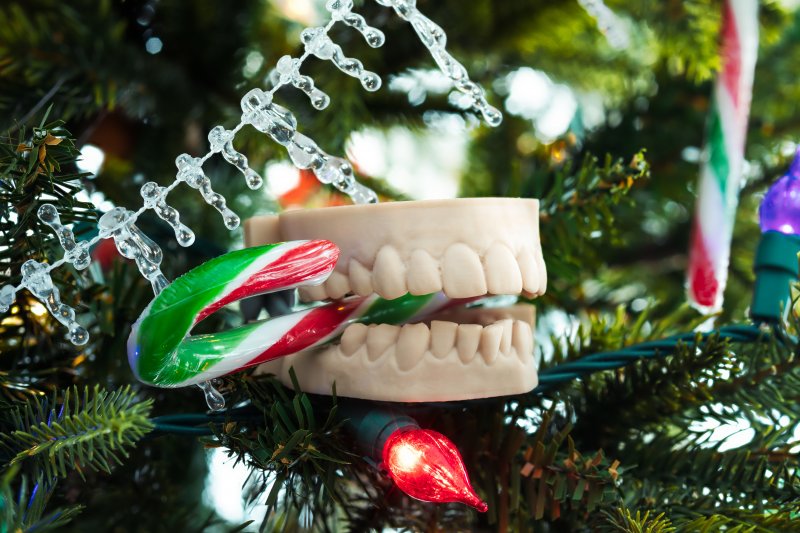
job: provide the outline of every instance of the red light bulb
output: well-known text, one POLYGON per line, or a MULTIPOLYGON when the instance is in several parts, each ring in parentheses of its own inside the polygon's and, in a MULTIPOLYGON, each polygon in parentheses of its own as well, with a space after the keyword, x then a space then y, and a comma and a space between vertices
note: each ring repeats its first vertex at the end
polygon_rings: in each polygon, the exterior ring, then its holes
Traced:
POLYGON ((419 500, 437 503, 458 502, 469 505, 481 512, 486 512, 489 506, 476 495, 471 485, 461 457, 455 445, 443 435, 435 431, 417 428, 396 430, 387 440, 383 449, 383 464, 398 487, 408 495, 419 500))

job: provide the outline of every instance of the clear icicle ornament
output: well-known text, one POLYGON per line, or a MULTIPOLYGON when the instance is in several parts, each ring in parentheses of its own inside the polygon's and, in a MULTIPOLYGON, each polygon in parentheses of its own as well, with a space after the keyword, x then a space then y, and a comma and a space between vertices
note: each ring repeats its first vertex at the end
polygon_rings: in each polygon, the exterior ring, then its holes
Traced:
POLYGON ((287 151, 292 161, 298 168, 305 169, 311 168, 316 169, 321 167, 325 161, 325 155, 313 140, 301 133, 296 132, 291 142, 287 147, 287 151))
POLYGON ((379 199, 375 191, 357 182, 356 182, 352 192, 349 194, 355 204, 369 204, 378 203, 379 199))
POLYGON ((14 301, 15 301, 16 291, 15 287, 11 285, 4 285, 0 290, 0 313, 4 313, 9 310, 14 301))
POLYGON ((252 89, 241 99, 242 117, 242 122, 250 124, 260 131, 267 134, 276 142, 287 147, 291 142, 296 132, 297 122, 293 114, 286 109, 272 102, 272 95, 260 89, 252 89))
POLYGON ((192 188, 199 190, 206 203, 212 206, 222 215, 224 225, 229 229, 234 229, 238 227, 240 223, 239 217, 231 210, 227 207, 225 198, 221 195, 213 190, 209 179, 202 170, 202 160, 199 158, 193 158, 186 153, 179 155, 176 159, 176 167, 178 168, 177 179, 185 182, 192 188))
POLYGON ((89 338, 88 332, 75 319, 75 312, 73 308, 61 302, 59 291, 54 285, 47 265, 33 260, 28 260, 21 266, 22 279, 21 286, 25 287, 37 298, 42 301, 53 316, 69 330, 66 337, 70 342, 76 345, 85 345, 89 338))
POLYGON ((251 124, 257 129, 267 134, 277 142, 285 146, 292 161, 299 169, 311 169, 319 181, 325 184, 331 184, 343 193, 348 194, 355 203, 377 203, 377 195, 370 189, 356 182, 351 164, 343 159, 326 154, 314 141, 305 135, 296 131, 297 122, 292 113, 272 102, 272 95, 259 89, 253 89, 245 95, 241 103, 243 112, 242 121, 251 124))
POLYGON ((118 251, 123 257, 134 260, 142 275, 151 283, 154 293, 158 294, 168 285, 168 281, 160 270, 160 266, 163 255, 161 249, 135 225, 135 217, 133 212, 120 207, 116 207, 103 215, 99 222, 100 238, 113 238, 118 251))
POLYGON ((302 91, 308 96, 313 107, 318 110, 325 109, 330 103, 330 97, 324 92, 316 87, 311 77, 303 75, 299 71, 301 63, 300 59, 285 55, 279 59, 275 71, 278 76, 278 82, 281 84, 289 84, 302 91))
POLYGON ((468 107, 479 113, 487 124, 493 127, 499 126, 502 121, 502 114, 499 110, 488 103, 483 90, 480 86, 469 80, 468 74, 464 66, 455 59, 446 49, 447 38, 446 34, 442 28, 419 11, 416 7, 416 0, 376 0, 383 6, 392 7, 399 16, 410 23, 420 39, 428 49, 440 70, 452 80, 457 90, 469 97, 469 103, 468 107))
POLYGON ((321 169, 319 174, 324 175, 324 179, 328 180, 335 188, 348 195, 355 191, 355 180, 352 167, 349 162, 341 158, 335 157, 328 157, 321 169))
POLYGON ((39 219, 44 223, 51 227, 56 234, 62 247, 65 252, 64 257, 65 261, 72 264, 76 269, 81 270, 86 268, 90 265, 91 261, 89 250, 89 244, 85 241, 77 243, 73 231, 62 224, 59 215, 55 206, 51 204, 47 203, 41 205, 37 213, 39 219))
POLYGON ((355 29, 361 33, 370 47, 377 48, 383 45, 385 41, 385 36, 381 31, 373 27, 369 26, 363 16, 352 12, 353 4, 353 0, 329 0, 326 4, 326 8, 331 14, 332 20, 341 22, 355 29))
POLYGON ((362 63, 356 59, 346 57, 340 46, 334 43, 328 35, 324 26, 304 29, 301 34, 301 40, 304 44, 306 53, 313 55, 324 60, 330 60, 340 70, 346 74, 359 79, 364 89, 371 92, 376 91, 381 87, 381 78, 373 72, 365 70, 362 63))
POLYGON ((178 211, 166 203, 166 197, 167 191, 165 187, 160 187, 154 182, 147 182, 141 187, 140 192, 145 208, 154 210, 157 216, 166 222, 173 228, 177 241, 181 246, 186 247, 191 246, 195 239, 195 235, 192 230, 180 222, 180 216, 178 211))
POLYGON ((226 161, 234 166, 244 175, 246 183, 250 189, 256 190, 263 185, 263 179, 257 172, 250 168, 247 157, 235 150, 233 146, 233 141, 235 133, 220 126, 216 126, 208 133, 208 138, 212 153, 221 153, 223 157, 226 161))
POLYGON ((226 404, 224 397, 214 386, 209 380, 198 384, 198 387, 203 391, 206 402, 210 410, 215 411, 220 411, 224 409, 226 404))

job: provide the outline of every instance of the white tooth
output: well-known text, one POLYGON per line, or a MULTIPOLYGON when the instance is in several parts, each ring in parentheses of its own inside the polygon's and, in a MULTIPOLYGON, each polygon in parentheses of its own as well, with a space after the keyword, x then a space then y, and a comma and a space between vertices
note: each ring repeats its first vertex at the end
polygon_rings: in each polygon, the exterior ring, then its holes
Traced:
POLYGON ((506 319, 496 323, 502 327, 502 336, 500 346, 500 352, 505 355, 510 354, 512 342, 513 332, 513 319, 506 319))
POLYGON ((391 246, 384 246, 379 251, 374 262, 372 275, 374 289, 380 296, 386 299, 395 299, 407 293, 405 278, 405 266, 402 259, 396 249, 391 246))
POLYGON ((531 326, 522 321, 516 320, 513 325, 512 343, 520 359, 526 361, 533 356, 533 346, 532 331, 531 326))
POLYGON ((408 291, 413 295, 421 295, 434 293, 442 290, 442 281, 438 262, 429 254, 423 250, 414 250, 410 256, 407 275, 408 291))
POLYGON ((547 275, 546 266, 541 252, 536 254, 537 264, 539 272, 539 290, 538 294, 541 295, 546 292, 547 282, 547 275))
POLYGON ((518 257, 518 264, 521 272, 523 283, 523 290, 530 295, 538 295, 539 291, 540 277, 536 260, 532 253, 528 250, 523 250, 518 257))
POLYGON ((299 294, 301 301, 308 302, 323 300, 327 299, 327 293, 325 287, 322 285, 318 285, 316 286, 307 286, 299 288, 299 294))
POLYGON ((503 334, 503 327, 499 324, 494 324, 483 328, 481 335, 480 346, 479 350, 484 360, 487 364, 491 365, 497 357, 503 334))
POLYGON ((358 296, 368 296, 373 293, 372 278, 371 272, 358 261, 352 258, 349 263, 349 275, 351 288, 358 296))
POLYGON ((396 344, 395 355, 399 369, 403 371, 409 370, 415 366, 421 360, 429 346, 430 342, 430 331, 425 324, 409 324, 402 327, 396 344))
POLYGON ((324 284, 328 297, 332 299, 339 299, 341 298, 350 292, 350 287, 348 278, 340 272, 334 271, 329 277, 324 284))
POLYGON ((369 361, 374 361, 380 358, 389 347, 395 344, 400 331, 400 327, 386 324, 381 324, 368 327, 366 342, 369 361))
POLYGON ((514 295, 519 294, 522 290, 522 278, 517 261, 509 248, 506 245, 496 242, 491 245, 484 258, 486 282, 489 294, 503 294, 514 295))
POLYGON ((431 350, 434 355, 439 358, 445 358, 455 345, 457 329, 457 324, 453 322, 435 320, 431 322, 431 350))
POLYGON ((355 323, 346 328, 343 333, 340 342, 340 349, 343 354, 347 356, 353 355, 357 350, 363 346, 367 337, 368 328, 365 324, 355 323))
POLYGON ((487 291, 483 268, 478 254, 465 244, 461 243, 452 244, 445 252, 442 261, 442 275, 445 294, 451 298, 465 298, 485 295, 487 291))
POLYGON ((474 359, 478 349, 481 338, 481 332, 483 329, 480 325, 474 324, 457 325, 457 334, 456 345, 460 360, 464 363, 468 363, 474 359))

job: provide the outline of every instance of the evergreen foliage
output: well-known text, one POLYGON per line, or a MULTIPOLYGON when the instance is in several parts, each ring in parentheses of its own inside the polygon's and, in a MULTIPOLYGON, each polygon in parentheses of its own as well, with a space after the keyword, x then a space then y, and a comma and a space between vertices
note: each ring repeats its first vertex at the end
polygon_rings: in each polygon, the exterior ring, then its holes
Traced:
POLYGON ((54 484, 47 481, 41 476, 33 485, 24 474, 18 482, 14 483, 19 470, 19 466, 14 466, 5 470, 0 484, 0 497, 2 501, 0 512, 3 522, 3 528, 7 531, 22 532, 27 533, 37 531, 51 531, 67 524, 81 511, 81 506, 75 505, 63 508, 52 509, 48 505, 53 494, 54 484), (18 485, 15 493, 12 485, 18 485))
POLYGON ((129 386, 109 394, 96 386, 91 392, 85 387, 82 395, 75 389, 65 391, 63 399, 56 406, 56 398, 51 402, 44 402, 36 398, 13 410, 10 414, 12 430, 0 434, 0 438, 11 453, 10 466, 27 460, 33 463, 33 472, 47 479, 67 476, 68 469, 77 469, 80 474, 85 467, 110 473, 112 465, 122 463, 121 457, 128 457, 126 449, 153 429, 148 417, 152 401, 137 402, 129 386))
POLYGON ((213 445, 224 445, 230 453, 262 473, 259 480, 251 488, 253 498, 260 498, 262 493, 266 494, 265 502, 271 512, 275 512, 282 507, 305 509, 313 516, 325 516, 333 513, 332 505, 346 498, 342 468, 346 468, 357 456, 342 445, 337 435, 343 425, 337 413, 335 392, 324 418, 316 419, 323 413, 314 409, 308 395, 301 393, 288 393, 276 379, 256 380, 244 378, 241 382, 242 397, 248 399, 261 414, 256 424, 231 421, 221 426, 213 445))
MULTIPOLYGON (((491 506, 483 516, 459 505, 432 505, 410 499, 360 455, 344 420, 348 399, 289 391, 272 378, 245 373, 224 378, 221 388, 234 409, 220 415, 188 414, 206 408, 198 390, 158 390, 135 384, 124 354, 129 328, 151 297, 133 266, 106 250, 92 250, 97 259, 87 271, 56 269, 53 280, 93 337, 80 349, 64 341, 62 329, 25 290, 0 321, 1 530, 191 531, 260 528, 265 531, 370 531, 388 527, 417 531, 623 531, 632 533, 794 531, 800 519, 800 350, 797 305, 787 322, 747 339, 722 334, 690 336, 618 366, 519 397, 404 407, 421 425, 445 433, 459 446, 475 489, 491 506), (250 501, 269 506, 263 523, 226 524, 202 497, 206 448, 220 449, 253 471, 245 491, 250 501), (747 437, 733 442, 733 429, 747 437)), ((373 1, 355 2, 359 11, 387 33, 386 47, 370 50, 352 30, 335 31, 334 39, 387 82, 383 90, 365 95, 356 82, 321 61, 309 61, 304 70, 333 98, 330 109, 315 113, 300 92, 282 88, 275 98, 297 115, 301 128, 331 154, 347 153, 353 131, 450 135, 443 122, 465 126, 466 159, 460 171, 459 195, 540 197, 541 233, 549 277, 548 293, 537 301, 537 352, 543 372, 599 352, 621 350, 693 330, 707 319, 684 305, 686 255, 711 81, 719 68, 720 1, 712 0, 605 2, 625 20, 633 44, 614 51, 577 1, 417 0, 418 7, 448 31, 448 45, 499 108, 508 101, 513 74, 529 67, 572 92, 579 108, 566 132, 553 138, 542 134, 535 120, 508 111, 499 129, 477 128, 472 118, 449 107, 446 94, 433 87, 413 95, 388 83, 392 74, 416 75, 433 65, 411 28, 373 1)), ((0 285, 19 282, 19 267, 28 259, 55 261, 61 256, 54 234, 35 216, 40 203, 51 202, 80 239, 92 238, 99 209, 75 198, 83 188, 118 206, 138 209, 143 181, 171 182, 177 153, 204 154, 208 129, 238 120, 240 95, 260 85, 281 55, 299 53, 300 1, 211 2, 130 0, 11 0, 0 5, 0 285), (87 143, 101 147, 106 159, 96 176, 79 170, 80 148, 87 143)), ((761 38, 747 147, 748 173, 737 216, 725 309, 715 318, 718 327, 747 323, 758 229, 755 213, 765 188, 785 170, 800 133, 800 12, 787 1, 764 0, 759 15, 761 38)), ((198 237, 194 247, 179 250, 167 225, 147 216, 137 224, 165 249, 164 272, 170 278, 241 243, 190 193, 169 196, 198 237)), ((211 159, 204 169, 241 218, 276 210, 275 200, 248 190, 231 165, 211 159)), ((246 127, 236 142, 257 169, 285 157, 282 149, 246 127)), ((407 199, 412 195, 382 175, 364 175, 362 181, 388 198, 407 199)), ((237 313, 226 309, 202 323, 207 332, 239 323, 237 313)), ((325 188, 312 194, 310 205, 343 201, 325 188)))
POLYGON ((606 512, 607 518, 606 530, 609 531, 629 533, 674 533, 676 530, 672 525, 669 519, 662 513, 650 518, 650 511, 645 511, 642 515, 641 511, 637 511, 635 515, 632 515, 629 509, 622 508, 616 509, 614 513, 606 512))

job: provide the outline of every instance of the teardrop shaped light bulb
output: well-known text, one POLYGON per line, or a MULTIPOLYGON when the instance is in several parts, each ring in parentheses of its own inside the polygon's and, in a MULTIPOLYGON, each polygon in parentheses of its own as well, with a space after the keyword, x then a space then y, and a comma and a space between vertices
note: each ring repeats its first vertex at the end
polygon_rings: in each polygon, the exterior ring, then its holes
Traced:
POLYGON ((475 493, 470 482, 462 459, 455 445, 445 436, 435 431, 417 428, 402 428, 394 432, 387 440, 383 449, 383 465, 397 486, 408 495, 419 500, 436 503, 459 502, 473 507, 481 512, 487 512, 488 506, 475 493))

